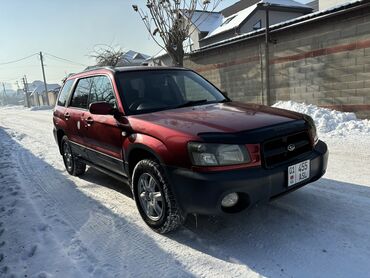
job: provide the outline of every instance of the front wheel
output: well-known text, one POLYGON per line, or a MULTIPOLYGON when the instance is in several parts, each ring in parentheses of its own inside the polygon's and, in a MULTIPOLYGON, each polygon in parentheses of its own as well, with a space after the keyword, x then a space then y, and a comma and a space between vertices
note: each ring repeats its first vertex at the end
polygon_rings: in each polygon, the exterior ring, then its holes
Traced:
POLYGON ((140 214, 147 225, 157 232, 162 234, 167 233, 176 229, 183 224, 185 218, 177 204, 170 188, 164 172, 161 166, 156 162, 150 159, 146 159, 139 162, 136 166, 133 172, 132 184, 135 201, 140 214))
POLYGON ((67 136, 63 136, 62 140, 61 141, 62 154, 65 167, 67 171, 70 175, 77 176, 84 174, 86 170, 86 164, 76 159, 73 153, 67 136))

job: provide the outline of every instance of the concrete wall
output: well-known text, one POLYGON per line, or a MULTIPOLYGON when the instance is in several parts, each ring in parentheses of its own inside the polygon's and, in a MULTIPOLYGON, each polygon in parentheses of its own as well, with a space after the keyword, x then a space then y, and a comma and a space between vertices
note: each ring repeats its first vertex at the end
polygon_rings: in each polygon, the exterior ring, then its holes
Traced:
MULTIPOLYGON (((359 10, 279 31, 273 33, 271 38, 278 42, 270 45, 271 96, 272 102, 283 100, 292 100, 326 106, 345 111, 354 111, 361 117, 370 117, 370 9, 359 9, 359 10)), ((223 90, 234 100, 260 103, 266 100, 264 84, 265 77, 264 72, 264 38, 260 37, 218 48, 193 55, 185 61, 185 66, 195 69, 223 90)))

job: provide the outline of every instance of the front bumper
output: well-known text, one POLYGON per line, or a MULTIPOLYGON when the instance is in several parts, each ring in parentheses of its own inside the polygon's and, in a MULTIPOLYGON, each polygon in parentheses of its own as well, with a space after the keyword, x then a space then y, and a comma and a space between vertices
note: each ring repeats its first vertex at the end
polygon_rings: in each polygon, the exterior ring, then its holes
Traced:
POLYGON ((239 192, 244 204, 244 208, 250 207, 258 203, 268 202, 271 199, 278 196, 295 190, 322 177, 326 172, 328 157, 328 152, 327 145, 320 140, 316 145, 313 151, 292 161, 287 164, 271 169, 267 169, 260 167, 208 173, 200 173, 185 169, 170 167, 165 167, 176 199, 183 211, 187 213, 209 214, 213 215, 222 213, 221 201, 223 197, 232 192, 239 192), (310 178, 289 188, 287 186, 288 166, 295 164, 308 159, 311 161, 310 170, 310 178))

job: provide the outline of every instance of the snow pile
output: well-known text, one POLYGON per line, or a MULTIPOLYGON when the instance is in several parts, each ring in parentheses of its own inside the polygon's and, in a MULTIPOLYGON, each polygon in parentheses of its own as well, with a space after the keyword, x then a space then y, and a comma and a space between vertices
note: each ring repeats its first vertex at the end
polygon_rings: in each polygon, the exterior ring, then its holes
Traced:
POLYGON ((7 105, 3 106, 0 106, 0 109, 3 110, 18 110, 25 109, 25 107, 20 105, 7 105))
POLYGON ((315 105, 302 103, 298 103, 291 101, 280 101, 272 106, 275 107, 290 110, 309 115, 312 117, 315 122, 318 132, 320 136, 337 136, 360 135, 370 135, 370 121, 366 119, 364 120, 357 119, 356 115, 354 113, 344 112, 319 107, 315 105))
POLYGON ((41 106, 35 106, 30 108, 29 110, 32 111, 49 110, 54 108, 53 106, 43 105, 41 106))

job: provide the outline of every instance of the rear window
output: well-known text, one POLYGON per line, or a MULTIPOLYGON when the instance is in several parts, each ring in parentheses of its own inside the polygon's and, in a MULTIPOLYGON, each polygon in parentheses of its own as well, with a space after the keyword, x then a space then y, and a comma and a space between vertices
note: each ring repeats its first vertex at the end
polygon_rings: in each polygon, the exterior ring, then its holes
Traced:
POLYGON ((79 80, 71 100, 70 106, 78 108, 87 109, 88 105, 89 91, 90 93, 91 84, 93 79, 91 78, 85 78, 79 80))
POLYGON ((64 85, 59 94, 58 100, 57 103, 58 106, 65 106, 67 100, 73 84, 74 82, 73 78, 72 80, 67 80, 64 85))

